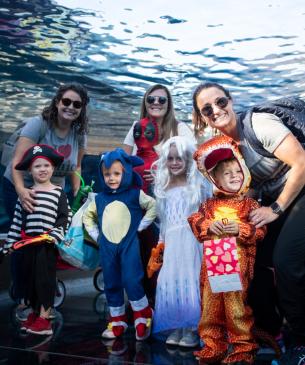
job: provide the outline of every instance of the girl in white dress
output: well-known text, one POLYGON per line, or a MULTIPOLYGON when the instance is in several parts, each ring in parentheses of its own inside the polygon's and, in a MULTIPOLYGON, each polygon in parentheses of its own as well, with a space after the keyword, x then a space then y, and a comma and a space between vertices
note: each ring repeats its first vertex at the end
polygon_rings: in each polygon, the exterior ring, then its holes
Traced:
POLYGON ((199 204, 211 195, 211 186, 199 173, 192 156, 195 150, 195 145, 184 137, 176 136, 169 139, 162 147, 160 157, 152 167, 152 172, 155 178, 154 191, 157 201, 157 208, 160 221, 160 234, 159 243, 164 243, 163 264, 159 273, 157 283, 156 299, 153 329, 153 333, 157 333, 167 331, 167 344, 191 347, 198 345, 199 341, 196 329, 200 318, 200 300, 199 279, 202 256, 202 247, 195 238, 187 221, 187 217, 192 213, 198 210, 199 204))

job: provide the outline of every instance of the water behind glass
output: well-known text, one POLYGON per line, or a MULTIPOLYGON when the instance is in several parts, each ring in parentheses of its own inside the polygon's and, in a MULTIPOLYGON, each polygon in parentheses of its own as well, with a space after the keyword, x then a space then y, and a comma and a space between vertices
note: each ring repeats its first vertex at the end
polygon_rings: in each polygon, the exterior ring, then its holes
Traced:
POLYGON ((231 90, 238 109, 267 99, 304 93, 305 5, 304 0, 258 0, 254 1, 234 0, 229 2, 225 0, 191 0, 186 2, 157 0, 152 1, 98 0, 65 0, 51 1, 47 0, 9 1, 1 0, 0 5, 0 80, 1 136, 11 131, 24 118, 39 113, 53 95, 60 82, 79 81, 88 88, 91 97, 90 110, 90 130, 91 142, 95 138, 96 151, 104 144, 109 145, 122 141, 133 120, 137 119, 142 95, 147 87, 153 83, 163 83, 172 91, 177 115, 180 120, 190 121, 192 92, 198 83, 206 80, 220 82, 231 90))

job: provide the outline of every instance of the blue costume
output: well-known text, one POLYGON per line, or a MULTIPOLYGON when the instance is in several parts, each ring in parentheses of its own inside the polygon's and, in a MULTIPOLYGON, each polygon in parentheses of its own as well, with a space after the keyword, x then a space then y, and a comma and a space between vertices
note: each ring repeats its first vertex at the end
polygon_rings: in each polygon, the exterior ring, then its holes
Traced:
MULTIPOLYGON (((147 227, 155 217, 155 201, 141 190, 142 182, 141 177, 133 171, 133 167, 142 165, 143 161, 135 156, 129 156, 121 148, 115 150, 102 155, 99 167, 99 174, 101 181, 102 191, 95 197, 95 207, 88 207, 89 210, 95 209, 99 232, 97 240, 100 248, 100 258, 104 276, 105 292, 111 315, 110 325, 107 330, 103 332, 103 337, 110 338, 123 334, 128 325, 125 313, 124 294, 125 289, 134 313, 137 340, 141 340, 149 336, 152 313, 143 289, 143 269, 140 254, 137 232, 147 227), (123 173, 120 185, 116 190, 109 187, 105 182, 102 171, 103 166, 108 170, 116 160, 120 162, 123 168, 123 173), (143 218, 143 209, 147 211, 143 218)), ((90 219, 90 212, 84 213, 84 224, 89 233, 93 229, 87 226, 90 219)))

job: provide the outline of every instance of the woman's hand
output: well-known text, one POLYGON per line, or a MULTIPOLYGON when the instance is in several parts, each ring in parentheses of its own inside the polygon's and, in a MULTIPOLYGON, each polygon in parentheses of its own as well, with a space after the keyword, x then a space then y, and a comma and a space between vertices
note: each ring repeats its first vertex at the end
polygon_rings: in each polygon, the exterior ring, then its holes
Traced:
POLYGON ((250 223, 254 224, 256 228, 260 228, 264 225, 276 220, 279 217, 278 214, 274 213, 270 207, 266 207, 264 206, 262 207, 261 207, 251 211, 249 215, 250 223))
POLYGON ((34 211, 36 203, 34 199, 35 195, 35 191, 31 189, 28 189, 23 187, 18 189, 17 192, 19 198, 22 206, 27 212, 32 213, 34 211))

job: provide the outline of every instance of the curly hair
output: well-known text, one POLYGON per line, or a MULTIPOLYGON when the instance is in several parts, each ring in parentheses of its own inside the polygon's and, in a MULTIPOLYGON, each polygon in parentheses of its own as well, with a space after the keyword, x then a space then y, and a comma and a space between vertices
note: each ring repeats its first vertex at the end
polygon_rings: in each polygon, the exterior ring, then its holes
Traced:
POLYGON ((193 105, 192 120, 194 127, 194 132, 196 139, 200 134, 200 133, 204 131, 207 126, 208 126, 205 120, 203 119, 200 111, 197 104, 197 98, 199 94, 200 94, 202 90, 212 88, 216 88, 220 90, 225 94, 227 98, 232 99, 230 92, 221 85, 217 83, 209 82, 205 82, 207 83, 202 83, 196 87, 195 91, 194 91, 192 99, 193 101, 193 105))
POLYGON ((175 117, 173 102, 172 97, 168 88, 163 85, 159 84, 154 84, 146 90, 142 100, 140 114, 140 119, 144 119, 148 115, 145 103, 147 96, 151 94, 154 91, 160 89, 165 91, 167 95, 168 103, 168 107, 167 111, 159 128, 159 142, 165 141, 172 136, 178 135, 178 122, 175 117))
POLYGON ((58 89, 54 97, 53 97, 49 106, 45 107, 42 112, 42 118, 48 122, 49 126, 56 125, 58 118, 58 110, 56 106, 66 92, 72 90, 80 96, 82 102, 82 106, 80 114, 77 119, 73 122, 73 126, 76 130, 78 134, 86 134, 88 131, 88 126, 87 105, 90 101, 87 91, 85 87, 78 83, 73 82, 67 84, 61 85, 58 89))

